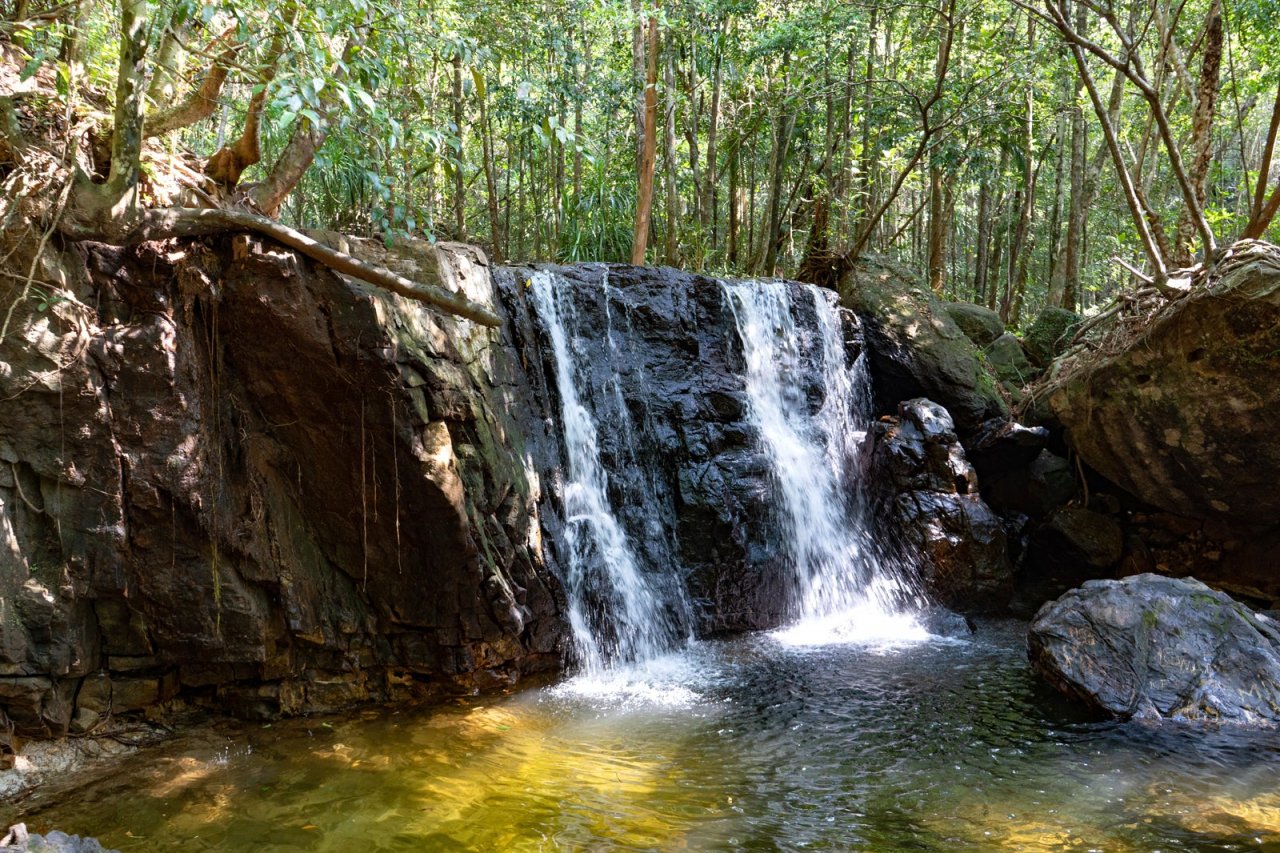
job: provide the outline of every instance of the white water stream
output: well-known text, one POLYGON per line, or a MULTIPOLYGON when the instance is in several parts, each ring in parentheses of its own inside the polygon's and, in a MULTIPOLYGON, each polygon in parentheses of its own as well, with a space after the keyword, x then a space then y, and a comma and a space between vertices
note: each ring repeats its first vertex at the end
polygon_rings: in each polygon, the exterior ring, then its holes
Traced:
MULTIPOLYGON (((924 638, 925 632, 900 608, 911 597, 904 581, 877 565, 859 494, 857 458, 869 427, 868 379, 861 361, 849 364, 840 317, 833 298, 816 288, 773 281, 722 282, 742 344, 749 421, 771 466, 775 505, 774 534, 782 538, 790 572, 792 626, 777 633, 784 642, 801 645, 860 640, 885 641, 924 638), (815 361, 820 365, 821 380, 818 388, 802 388, 804 376, 812 378, 815 361), (816 325, 797 323, 798 314, 816 315, 816 325)), ((563 496, 566 520, 563 571, 577 653, 585 678, 576 679, 577 692, 634 694, 650 681, 670 681, 671 654, 687 644, 688 603, 647 571, 609 499, 611 473, 601 461, 599 429, 620 430, 632 465, 638 462, 631 423, 600 424, 592 407, 592 365, 581 340, 573 287, 553 272, 539 269, 530 276, 531 295, 551 340, 567 464, 563 496)), ((670 579, 678 576, 677 565, 659 567, 670 579)))

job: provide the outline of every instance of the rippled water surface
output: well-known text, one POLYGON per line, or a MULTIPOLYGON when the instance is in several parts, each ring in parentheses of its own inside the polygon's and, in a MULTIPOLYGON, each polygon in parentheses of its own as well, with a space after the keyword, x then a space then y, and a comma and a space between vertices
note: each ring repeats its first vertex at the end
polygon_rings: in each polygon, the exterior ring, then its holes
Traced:
POLYGON ((803 635, 758 636, 701 645, 630 675, 470 700, 422 712, 392 711, 227 729, 216 736, 191 737, 125 761, 113 778, 24 817, 29 823, 96 835, 120 850, 333 851, 733 850, 1069 850, 1143 851, 1280 849, 1280 735, 1090 722, 1042 689, 1026 665, 1020 624, 994 622, 973 639, 803 645, 803 635))

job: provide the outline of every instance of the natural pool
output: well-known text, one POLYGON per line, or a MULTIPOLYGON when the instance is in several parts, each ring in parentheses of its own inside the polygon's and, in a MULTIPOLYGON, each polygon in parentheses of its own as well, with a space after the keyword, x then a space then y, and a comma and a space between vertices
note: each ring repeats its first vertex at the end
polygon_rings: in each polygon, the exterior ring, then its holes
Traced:
POLYGON ((129 850, 319 851, 694 850, 793 851, 1003 850, 1200 851, 1280 849, 1280 734, 1091 722, 1040 685, 1025 660, 1020 622, 991 622, 971 639, 796 645, 779 636, 759 635, 697 645, 684 654, 652 663, 644 673, 461 701, 428 711, 371 711, 354 717, 229 726, 126 759, 114 775, 54 805, 29 804, 28 823, 98 836, 107 846, 129 850))

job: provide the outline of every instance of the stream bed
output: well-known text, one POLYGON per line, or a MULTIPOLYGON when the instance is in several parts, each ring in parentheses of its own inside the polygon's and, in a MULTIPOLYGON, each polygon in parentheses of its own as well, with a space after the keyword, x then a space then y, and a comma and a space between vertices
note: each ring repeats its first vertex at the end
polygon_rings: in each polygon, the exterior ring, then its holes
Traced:
POLYGON ((617 850, 800 851, 996 850, 1201 851, 1280 849, 1280 733, 1094 722, 1041 686, 1026 661, 1021 622, 984 622, 974 638, 811 643, 805 634, 761 634, 702 644, 623 673, 456 701, 429 710, 374 710, 346 717, 315 717, 270 724, 223 724, 124 759, 113 775, 54 803, 25 802, 27 823, 91 835, 121 851, 504 851, 617 850))

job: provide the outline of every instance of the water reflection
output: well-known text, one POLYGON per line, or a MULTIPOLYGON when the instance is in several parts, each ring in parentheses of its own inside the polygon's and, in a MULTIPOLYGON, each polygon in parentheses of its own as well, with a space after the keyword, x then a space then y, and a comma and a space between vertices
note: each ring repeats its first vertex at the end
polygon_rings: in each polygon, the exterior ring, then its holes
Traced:
POLYGON ((1267 732, 1212 731, 1092 722, 1042 689, 1026 665, 1018 624, 989 624, 972 641, 866 642, 794 647, 766 635, 695 646, 685 655, 651 661, 648 670, 452 705, 419 714, 378 711, 347 719, 311 719, 202 735, 127 761, 119 774, 64 803, 28 814, 27 821, 95 835, 121 850, 323 851, 642 850, 938 850, 1258 850, 1280 844, 1280 736, 1267 732))

